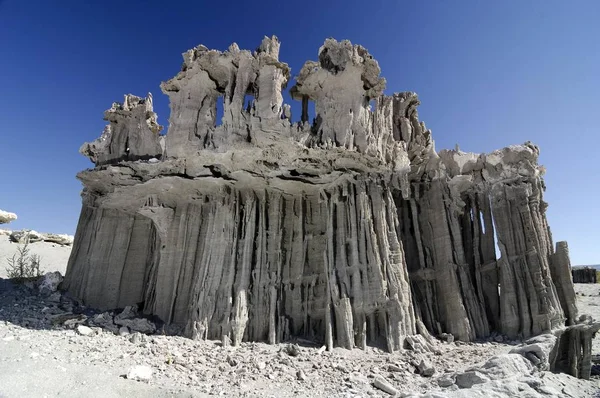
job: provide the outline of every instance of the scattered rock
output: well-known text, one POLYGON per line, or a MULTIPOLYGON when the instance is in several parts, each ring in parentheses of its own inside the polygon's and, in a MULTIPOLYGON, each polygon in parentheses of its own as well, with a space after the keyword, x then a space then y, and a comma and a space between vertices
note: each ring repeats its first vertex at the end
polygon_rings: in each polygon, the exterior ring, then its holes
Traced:
POLYGON ((234 358, 229 355, 228 355, 226 359, 228 363, 231 367, 234 367, 238 365, 238 361, 234 358))
POLYGON ((300 347, 296 344, 289 344, 285 346, 285 353, 286 353, 290 356, 295 357, 299 355, 300 355, 300 347))
POLYGON ((452 375, 446 375, 437 379, 437 384, 441 387, 446 388, 452 386, 454 383, 455 385, 455 377, 452 375))
POLYGON ((258 362, 256 364, 257 369, 262 371, 263 370, 266 368, 266 363, 262 361, 258 362))
POLYGON ((298 370, 296 373, 296 375, 297 379, 303 381, 307 380, 307 377, 303 370, 298 370))
POLYGON ((134 344, 139 344, 145 342, 145 338, 144 335, 138 332, 135 332, 134 334, 133 332, 129 338, 129 341, 134 344))
POLYGON ((390 364, 389 366, 388 364, 388 371, 393 372, 400 372, 404 370, 400 367, 394 364, 390 364))
POLYGON ((53 272, 49 272, 42 276, 38 282, 38 287, 39 291, 43 294, 48 295, 54 292, 56 292, 60 284, 63 280, 63 277, 60 272, 57 271, 53 272))
POLYGON ((432 344, 422 335, 415 335, 411 336, 406 336, 405 341, 405 347, 417 353, 425 353, 433 351, 432 344))
POLYGON ((417 367, 417 370, 420 375, 426 377, 431 377, 435 373, 435 369, 431 363, 425 359, 423 357, 419 363, 417 367))
POLYGON ((115 323, 118 321, 127 319, 131 319, 137 317, 138 313, 136 308, 133 306, 126 306, 119 314, 114 317, 114 321, 115 323))
POLYGON ((60 292, 54 292, 47 297, 47 301, 55 303, 59 303, 61 300, 62 295, 61 294, 60 292))
POLYGON ((130 330, 139 332, 145 334, 151 334, 155 332, 156 328, 155 324, 144 318, 135 318, 133 319, 118 319, 120 320, 115 319, 114 324, 121 326, 127 326, 130 330))
POLYGON ((443 333, 438 336, 438 338, 441 340, 447 343, 451 343, 454 342, 454 336, 451 334, 447 333, 443 333))
POLYGON ((466 372, 456 374, 455 381, 456 385, 460 388, 470 388, 476 384, 481 384, 491 380, 483 374, 478 371, 468 371, 466 372))
POLYGON ((65 314, 57 314, 54 323, 57 324, 62 323, 64 327, 71 329, 86 322, 87 318, 84 314, 77 314, 67 313, 65 314))
POLYGON ((95 333, 94 332, 90 327, 89 327, 82 325, 78 325, 76 328, 77 333, 83 336, 89 336, 95 333))
POLYGON ((398 394, 398 390, 393 387, 390 383, 381 376, 376 376, 373 382, 373 386, 393 396, 397 395, 398 394))

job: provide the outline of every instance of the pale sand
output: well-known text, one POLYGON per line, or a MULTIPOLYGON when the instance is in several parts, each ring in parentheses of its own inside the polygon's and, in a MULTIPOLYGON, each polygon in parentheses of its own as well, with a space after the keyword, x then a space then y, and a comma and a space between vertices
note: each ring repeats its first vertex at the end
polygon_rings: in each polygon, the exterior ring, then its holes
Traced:
MULTIPOLYGON (((72 246, 62 246, 57 244, 44 242, 29 243, 29 255, 40 255, 41 265, 42 272, 48 272, 59 271, 63 276, 65 273, 72 246)), ((0 235, 0 278, 7 278, 7 273, 6 269, 8 265, 7 259, 9 259, 18 252, 19 244, 10 242, 8 235, 0 235)))

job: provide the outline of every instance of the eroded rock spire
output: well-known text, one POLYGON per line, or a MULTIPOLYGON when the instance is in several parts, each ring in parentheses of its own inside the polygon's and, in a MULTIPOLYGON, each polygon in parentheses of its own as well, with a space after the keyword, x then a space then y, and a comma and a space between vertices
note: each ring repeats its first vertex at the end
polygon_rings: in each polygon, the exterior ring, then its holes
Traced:
POLYGON ((171 102, 170 125, 162 148, 151 98, 127 97, 104 114, 110 123, 100 139, 81 149, 97 166, 78 175, 84 186, 82 212, 64 286, 89 305, 106 309, 137 305, 190 337, 218 339, 235 344, 245 340, 277 342, 298 336, 348 348, 377 344, 394 351, 425 337, 447 333, 464 342, 498 333, 514 338, 532 336, 577 322, 566 248, 561 244, 554 249, 545 213, 544 188, 536 146, 530 142, 482 155, 455 150, 437 152, 430 131, 418 117, 419 97, 411 92, 382 95, 385 84, 378 64, 364 47, 328 39, 318 52, 318 61, 306 61, 290 94, 302 103, 301 121, 293 124, 281 93, 290 78, 290 68, 279 60, 279 39, 266 37, 253 53, 232 44, 224 53, 199 46, 184 53, 182 71, 160 86, 171 102), (308 121, 308 101, 315 101, 316 117, 313 124, 308 121), (223 101, 222 124, 217 119, 217 101, 223 101))

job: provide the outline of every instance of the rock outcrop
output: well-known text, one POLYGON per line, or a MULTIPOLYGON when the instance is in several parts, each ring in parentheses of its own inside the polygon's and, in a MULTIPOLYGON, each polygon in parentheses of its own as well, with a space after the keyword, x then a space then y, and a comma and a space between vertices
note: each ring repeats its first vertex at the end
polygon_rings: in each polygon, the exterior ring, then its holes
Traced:
POLYGON ((17 219, 17 215, 14 213, 7 212, 2 210, 0 210, 0 224, 6 224, 16 220, 17 219))
POLYGON ((44 233, 40 233, 36 231, 24 229, 24 230, 11 231, 9 234, 9 238, 11 242, 22 244, 28 243, 45 242, 54 243, 65 246, 69 246, 73 244, 74 238, 72 235, 62 234, 44 233))
POLYGON ((133 161, 143 159, 161 158, 163 151, 159 134, 162 128, 157 122, 157 115, 153 111, 153 103, 151 93, 145 98, 142 98, 129 94, 124 97, 123 103, 115 102, 104 114, 104 120, 110 121, 99 138, 91 143, 85 143, 80 149, 80 153, 87 157, 97 165, 106 164, 117 161, 133 161))
POLYGON ((182 71, 160 86, 171 100, 171 115, 163 149, 149 95, 147 99, 129 96, 104 115, 110 123, 100 139, 81 148, 97 167, 77 174, 84 185, 82 211, 63 287, 89 305, 103 309, 137 306, 143 313, 160 317, 165 323, 181 327, 186 336, 203 339, 222 339, 224 344, 252 340, 279 342, 295 336, 324 341, 328 348, 339 346, 349 348, 381 343, 391 351, 420 340, 409 336, 435 334, 467 341, 500 333, 512 338, 525 338, 551 331, 576 319, 567 251, 560 245, 555 253, 545 213, 544 184, 538 163, 539 149, 530 142, 485 154, 464 153, 460 149, 437 152, 430 131, 418 118, 416 93, 381 94, 386 86, 377 63, 364 47, 328 39, 319 51, 318 61, 309 61, 302 67, 290 94, 302 102, 301 120, 293 124, 289 105, 284 104, 280 90, 288 83, 290 68, 279 60, 279 40, 265 37, 256 52, 241 50, 234 43, 225 53, 199 46, 185 53, 182 71), (312 124, 308 120, 308 101, 315 101, 316 116, 312 124), (218 100, 223 102, 222 124, 216 120, 218 100))
POLYGON ((597 269, 590 267, 576 267, 572 269, 572 278, 574 283, 598 283, 597 278, 597 269))

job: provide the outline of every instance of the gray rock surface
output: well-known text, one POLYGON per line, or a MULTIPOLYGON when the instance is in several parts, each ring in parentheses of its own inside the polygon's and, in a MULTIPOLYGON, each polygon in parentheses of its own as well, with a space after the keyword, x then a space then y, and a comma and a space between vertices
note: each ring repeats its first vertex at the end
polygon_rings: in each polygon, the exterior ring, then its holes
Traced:
MULTIPOLYGON (((279 40, 266 37, 255 52, 241 50, 233 43, 225 53, 199 46, 183 54, 184 63, 180 72, 160 87, 170 97, 171 115, 163 151, 150 98, 126 97, 124 104, 114 105, 104 116, 111 123, 97 142, 82 148, 97 167, 77 174, 84 185, 82 210, 64 284, 67 290, 90 306, 105 310, 135 306, 144 314, 156 316, 194 339, 215 339, 238 347, 244 341, 282 342, 297 337, 324 344, 327 348, 381 346, 392 352, 408 347, 420 353, 433 349, 432 335, 446 335, 463 342, 489 337, 526 338, 555 330, 574 320, 572 283, 566 276, 568 253, 561 244, 555 252, 545 214, 543 171, 538 164, 539 149, 530 142, 485 154, 464 153, 458 149, 436 152, 431 132, 418 117, 419 98, 411 92, 382 95, 385 83, 377 63, 364 47, 328 39, 319 51, 318 61, 308 61, 301 69, 290 94, 302 102, 301 122, 293 123, 280 92, 289 79, 289 67, 279 60, 279 40), (315 101, 316 117, 312 124, 308 122, 308 101, 315 101), (223 101, 224 114, 220 125, 216 118, 218 101, 223 101), (245 108, 247 94, 254 97, 245 108)), ((587 331, 576 338, 585 346, 587 331)))
POLYGON ((563 330, 557 331, 558 339, 558 343, 553 350, 551 355, 552 369, 556 371, 563 372, 582 379, 589 379, 591 375, 592 361, 592 341, 596 334, 600 328, 600 322, 595 322, 590 316, 582 316, 575 325, 570 326, 563 330))
POLYGON ((57 291, 60 284, 64 279, 60 272, 55 271, 53 272, 49 272, 43 275, 39 280, 37 284, 38 290, 43 294, 48 295, 52 293, 57 291))
MULTIPOLYGON (((556 251, 552 256, 550 261, 552 277, 555 283, 561 306, 567 319, 566 321, 567 325, 573 325, 577 318, 576 294, 575 294, 569 256, 569 251, 567 242, 556 242, 556 251)), ((594 269, 593 275, 595 280, 596 273, 594 269)))
POLYGON ((101 136, 93 142, 84 144, 80 149, 80 153, 87 157, 97 165, 110 164, 122 161, 130 161, 142 159, 161 158, 163 152, 160 142, 159 134, 163 127, 157 124, 157 115, 153 111, 152 93, 145 98, 141 98, 130 94, 125 95, 123 103, 115 102, 104 114, 104 119, 109 122, 101 136))

